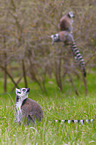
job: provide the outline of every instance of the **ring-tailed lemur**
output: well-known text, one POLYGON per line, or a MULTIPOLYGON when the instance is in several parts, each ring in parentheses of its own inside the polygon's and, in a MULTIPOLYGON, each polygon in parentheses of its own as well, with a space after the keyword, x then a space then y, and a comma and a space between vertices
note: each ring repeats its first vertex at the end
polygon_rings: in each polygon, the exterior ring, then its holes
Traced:
POLYGON ((76 46, 74 39, 71 33, 64 31, 62 31, 56 34, 52 35, 51 36, 52 40, 52 44, 54 44, 54 42, 63 42, 64 45, 70 45, 72 51, 75 59, 76 59, 77 62, 79 62, 79 65, 84 74, 85 78, 86 76, 86 74, 85 63, 77 47, 76 46))
POLYGON ((43 113, 42 109, 39 104, 35 101, 29 98, 28 99, 28 95, 30 90, 29 88, 19 88, 21 89, 16 89, 16 101, 15 108, 16 114, 16 118, 14 122, 14 123, 16 122, 20 123, 21 122, 21 118, 23 118, 27 123, 28 125, 31 121, 32 122, 35 124, 37 119, 38 122, 39 120, 40 122, 43 117, 43 113))
MULTIPOLYGON (((16 103, 15 107, 16 113, 16 118, 14 122, 17 122, 18 120, 18 124, 21 120, 21 118, 24 118, 28 125, 31 121, 32 122, 35 124, 37 119, 38 122, 39 120, 40 122, 43 117, 43 112, 39 104, 36 102, 28 98, 28 94, 30 90, 29 88, 22 88, 20 89, 16 89, 16 103)), ((47 121, 51 123, 57 122, 55 123, 69 123, 67 124, 74 123, 80 123, 82 124, 86 122, 87 123, 95 121, 96 119, 87 119, 83 120, 59 120, 47 121)))
POLYGON ((73 19, 74 17, 74 15, 72 11, 63 16, 60 20, 60 24, 57 26, 59 27, 61 31, 66 31, 72 33, 73 29, 72 25, 73 21, 72 17, 73 19))

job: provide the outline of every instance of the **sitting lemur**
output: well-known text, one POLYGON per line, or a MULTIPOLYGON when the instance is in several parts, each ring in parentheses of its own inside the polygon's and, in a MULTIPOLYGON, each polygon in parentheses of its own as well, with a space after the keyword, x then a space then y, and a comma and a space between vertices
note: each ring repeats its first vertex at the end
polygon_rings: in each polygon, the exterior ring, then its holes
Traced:
POLYGON ((16 122, 20 123, 21 122, 21 118, 23 118, 27 123, 28 124, 31 122, 35 124, 36 124, 36 121, 41 121, 41 120, 43 117, 43 113, 42 109, 39 104, 35 101, 29 98, 28 99, 28 95, 30 90, 29 88, 19 88, 21 89, 16 89, 16 101, 15 108, 16 114, 16 118, 14 122, 14 123, 16 122))

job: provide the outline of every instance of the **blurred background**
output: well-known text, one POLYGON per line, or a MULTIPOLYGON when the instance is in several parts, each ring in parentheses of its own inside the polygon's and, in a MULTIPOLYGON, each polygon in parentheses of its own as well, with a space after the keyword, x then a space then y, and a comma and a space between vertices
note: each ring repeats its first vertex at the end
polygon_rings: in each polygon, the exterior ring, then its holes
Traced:
POLYGON ((70 0, 72 1, 66 0, 26 0, 28 1, 22 0, 0 0, 0 89, 0 93, 9 91, 13 91, 17 87, 30 87, 29 83, 33 82, 32 83, 33 86, 35 82, 39 86, 42 92, 47 92, 47 81, 51 85, 54 81, 56 85, 61 92, 66 85, 67 84, 71 84, 74 88, 75 92, 77 92, 76 87, 74 87, 81 83, 78 81, 85 82, 82 79, 82 74, 80 70, 74 61, 70 47, 67 46, 63 48, 61 43, 55 43, 52 47, 52 41, 50 37, 51 35, 59 32, 58 26, 60 18, 69 11, 73 11, 75 16, 73 26, 73 32, 74 38, 79 49, 85 61, 87 72, 87 76, 91 74, 96 74, 96 18, 96 0, 70 0), (22 81, 22 85, 20 84, 22 81))

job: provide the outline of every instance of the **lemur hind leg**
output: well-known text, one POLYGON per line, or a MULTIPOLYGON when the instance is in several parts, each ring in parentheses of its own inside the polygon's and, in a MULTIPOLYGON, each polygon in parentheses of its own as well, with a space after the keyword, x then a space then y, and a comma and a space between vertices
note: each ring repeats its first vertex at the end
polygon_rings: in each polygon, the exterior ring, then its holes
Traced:
POLYGON ((35 124, 36 124, 35 118, 30 116, 31 115, 28 115, 27 120, 27 125, 31 124, 29 123, 31 122, 35 124))

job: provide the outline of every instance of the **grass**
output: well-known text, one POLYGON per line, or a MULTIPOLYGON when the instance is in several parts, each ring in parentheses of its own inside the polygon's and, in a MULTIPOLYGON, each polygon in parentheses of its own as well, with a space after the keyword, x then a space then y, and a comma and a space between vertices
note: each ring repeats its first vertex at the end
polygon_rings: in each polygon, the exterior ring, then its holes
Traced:
MULTIPOLYGON (((48 120, 61 119, 81 119, 96 118, 96 87, 95 72, 93 75, 89 74, 87 78, 88 82, 88 86, 89 94, 86 98, 83 91, 81 91, 82 96, 81 94, 78 98, 73 91, 72 87, 71 85, 69 89, 66 84, 66 89, 64 89, 62 93, 58 91, 60 90, 56 87, 56 84, 53 78, 51 85, 48 80, 45 86, 49 89, 47 94, 42 94, 36 83, 29 83, 29 88, 30 86, 31 90, 29 94, 29 97, 38 102, 42 107, 44 113, 44 117, 42 121, 43 122, 38 122, 37 125, 31 125, 27 126, 27 125, 23 123, 22 122, 21 126, 17 125, 19 124, 13 125, 13 122, 15 118, 15 112, 14 108, 15 102, 15 92, 11 93, 1 94, 0 97, 0 144, 3 145, 56 145, 76 145, 74 144, 83 145, 88 145, 86 144, 95 145, 96 143, 96 120, 92 123, 82 125, 77 123, 78 124, 72 124, 74 123, 69 124, 65 123, 66 124, 54 123, 49 123, 48 120), (68 94, 68 89, 71 92, 69 93, 68 94)), ((77 81, 76 83, 77 83, 78 87, 83 89, 83 85, 79 86, 77 81)), ((13 87, 10 81, 9 82, 9 86, 13 87)), ((23 87, 23 82, 21 82, 20 86, 23 87)), ((10 92, 10 87, 8 87, 8 88, 10 92)))

